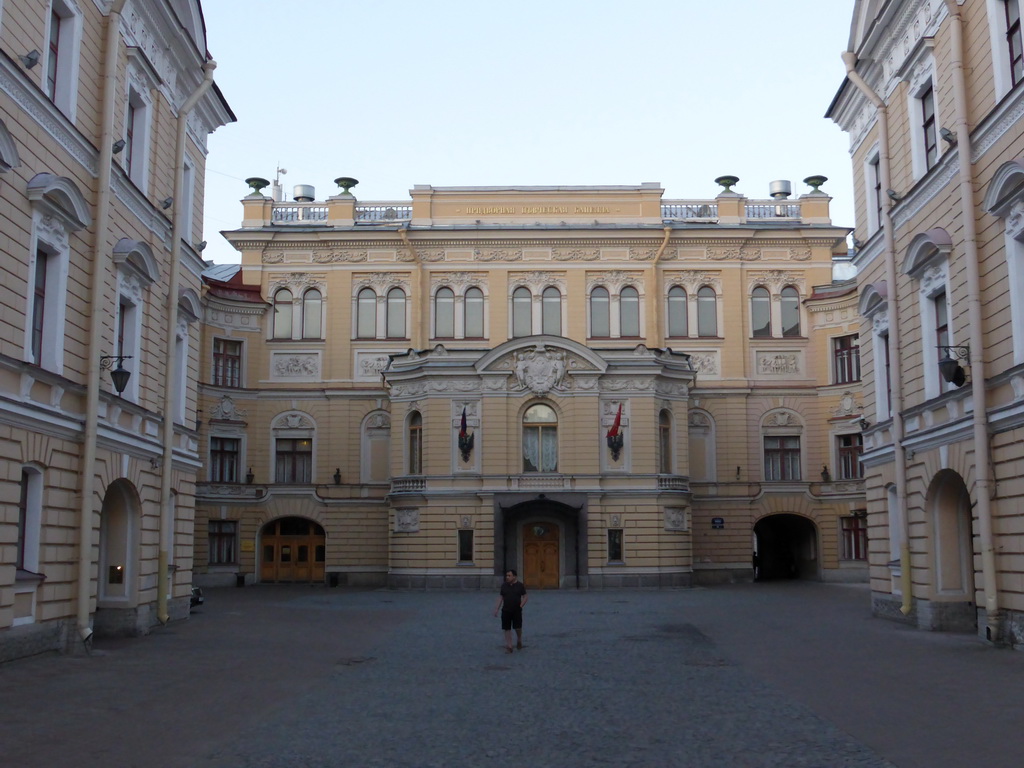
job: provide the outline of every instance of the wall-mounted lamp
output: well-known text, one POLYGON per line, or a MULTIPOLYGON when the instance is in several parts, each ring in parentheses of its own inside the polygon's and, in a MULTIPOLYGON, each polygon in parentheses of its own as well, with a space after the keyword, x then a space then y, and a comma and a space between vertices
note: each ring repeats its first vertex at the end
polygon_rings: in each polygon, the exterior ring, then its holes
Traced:
POLYGON ((165 210, 171 207, 173 203, 173 197, 170 196, 161 201, 161 208, 165 210))
POLYGON ((889 187, 886 191, 887 196, 892 200, 896 202, 900 201, 903 198, 896 191, 889 187))
POLYGON ((871 426, 868 420, 864 418, 860 418, 858 423, 862 430, 866 431, 871 426))
POLYGON ((827 483, 831 481, 830 472, 827 465, 823 465, 821 472, 822 483, 823 482, 827 483))
POLYGON ((208 242, 204 240, 196 244, 196 250, 200 252, 204 251, 207 246, 208 242))
POLYGON ((118 396, 121 396, 127 385, 132 373, 122 366, 122 361, 126 359, 132 359, 132 356, 116 356, 104 356, 100 358, 100 370, 110 370, 110 376, 113 384, 118 396))
POLYGON ((251 467, 247 471, 245 478, 247 484, 253 484, 254 480, 254 474, 251 467))
POLYGON ((26 69, 31 69, 40 61, 40 54, 38 50, 34 49, 19 57, 26 69))
POLYGON ((948 143, 955 146, 957 143, 957 134, 948 128, 942 127, 939 132, 941 137, 948 143))
POLYGON ((335 485, 341 485, 341 475, 340 468, 336 468, 336 469, 333 475, 333 480, 335 485))
POLYGON ((938 364, 940 374, 945 382, 951 383, 958 387, 962 387, 966 381, 965 371, 958 361, 968 361, 970 357, 970 351, 968 345, 952 346, 937 345, 937 349, 945 351, 945 357, 940 360, 938 364))
POLYGON ((126 146, 126 141, 123 139, 118 139, 112 146, 112 153, 116 155, 120 153, 126 146))

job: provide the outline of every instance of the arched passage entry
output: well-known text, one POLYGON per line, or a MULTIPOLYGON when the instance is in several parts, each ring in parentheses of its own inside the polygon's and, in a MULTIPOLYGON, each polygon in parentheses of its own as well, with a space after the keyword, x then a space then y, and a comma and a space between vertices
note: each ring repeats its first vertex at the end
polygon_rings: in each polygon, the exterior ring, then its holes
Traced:
POLYGON ((813 522, 801 516, 792 514, 775 514, 761 519, 754 525, 754 559, 755 579, 760 581, 778 579, 807 578, 819 578, 817 531, 813 522))
POLYGON ((927 627, 937 630, 972 631, 976 628, 977 612, 975 603, 974 556, 972 542, 972 519, 970 494, 961 476, 953 470, 942 470, 933 479, 928 489, 926 504, 930 512, 933 540, 932 587, 932 604, 927 611, 921 611, 927 627))
MULTIPOLYGON (((583 537, 582 506, 574 506, 568 498, 554 499, 540 494, 527 500, 512 499, 503 499, 498 502, 500 513, 497 518, 495 571, 497 576, 509 569, 516 569, 527 589, 552 589, 581 586, 586 577, 585 569, 586 552, 581 550, 581 541, 583 537), (513 503, 500 503, 513 500, 513 503)), ((570 494, 559 494, 566 498, 570 494)))
POLYGON ((311 583, 323 582, 325 577, 325 560, 326 538, 324 528, 312 520, 298 517, 285 517, 266 523, 261 532, 261 582, 311 583))

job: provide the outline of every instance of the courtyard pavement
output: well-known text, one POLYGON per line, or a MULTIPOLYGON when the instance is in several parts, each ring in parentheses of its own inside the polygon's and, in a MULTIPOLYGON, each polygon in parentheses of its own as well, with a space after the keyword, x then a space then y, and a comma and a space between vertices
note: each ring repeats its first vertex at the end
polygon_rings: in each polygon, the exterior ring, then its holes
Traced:
POLYGON ((972 636, 927 633, 871 617, 867 587, 793 582, 656 591, 534 591, 525 610, 525 649, 506 655, 493 609, 496 593, 364 591, 293 586, 207 589, 207 602, 186 621, 155 629, 148 637, 99 641, 90 656, 43 656, 0 665, 0 753, 4 766, 90 768, 406 767, 715 766, 967 766, 1006 767, 1022 765, 1024 653, 991 648, 972 636))

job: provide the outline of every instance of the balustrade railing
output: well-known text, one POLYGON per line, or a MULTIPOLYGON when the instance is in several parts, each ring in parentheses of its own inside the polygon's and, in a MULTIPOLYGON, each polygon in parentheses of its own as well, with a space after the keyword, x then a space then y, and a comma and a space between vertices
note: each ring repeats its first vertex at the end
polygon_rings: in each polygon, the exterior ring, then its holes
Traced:
POLYGON ((357 203, 355 207, 355 221, 404 221, 412 218, 412 205, 399 202, 374 202, 363 204, 357 203))
POLYGON ((662 206, 662 218, 668 220, 713 220, 718 218, 718 204, 712 201, 663 201, 662 206))
POLYGON ((318 223, 325 222, 328 217, 328 209, 326 205, 320 204, 303 204, 274 204, 272 211, 272 222, 278 224, 287 224, 318 223))
POLYGON ((797 203, 776 203, 758 202, 745 204, 745 214, 747 219, 800 219, 801 215, 800 205, 797 203))

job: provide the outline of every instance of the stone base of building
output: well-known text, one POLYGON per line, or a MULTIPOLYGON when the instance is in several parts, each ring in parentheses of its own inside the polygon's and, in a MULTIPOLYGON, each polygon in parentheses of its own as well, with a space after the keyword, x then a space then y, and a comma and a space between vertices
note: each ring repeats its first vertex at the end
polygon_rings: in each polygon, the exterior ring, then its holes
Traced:
POLYGON ((66 651, 69 639, 73 638, 77 639, 73 621, 55 621, 42 624, 28 624, 11 628, 0 634, 0 663, 45 653, 66 651))
POLYGON ((821 580, 827 583, 842 583, 846 584, 859 583, 866 584, 869 580, 869 573, 866 563, 861 567, 854 566, 848 567, 842 567, 834 569, 826 569, 822 571, 821 580))
MULTIPOLYGON (((96 637, 110 637, 141 636, 149 634, 150 630, 159 623, 156 603, 123 608, 106 607, 97 609, 93 617, 93 629, 96 637)), ((186 620, 190 613, 190 597, 172 598, 168 603, 168 616, 170 621, 186 620)))
MULTIPOLYGON (((693 574, 689 572, 670 572, 666 573, 616 574, 612 573, 592 574, 588 577, 586 587, 581 583, 581 587, 595 590, 610 589, 654 589, 691 587, 693 583, 693 574)), ((566 585, 570 588, 576 585, 566 585)))
POLYGON ((975 633, 984 623, 975 603, 970 602, 942 602, 919 599, 913 599, 911 612, 905 616, 901 611, 902 601, 901 597, 875 591, 872 595, 872 612, 874 616, 896 621, 929 631, 975 633))
POLYGON ((753 568, 707 568, 695 569, 692 574, 692 586, 712 586, 726 584, 737 584, 753 582, 753 568))
POLYGON ((902 600, 900 596, 886 593, 872 592, 872 615, 876 617, 894 621, 916 627, 917 619, 914 600, 912 602, 912 609, 909 615, 901 612, 902 600))

